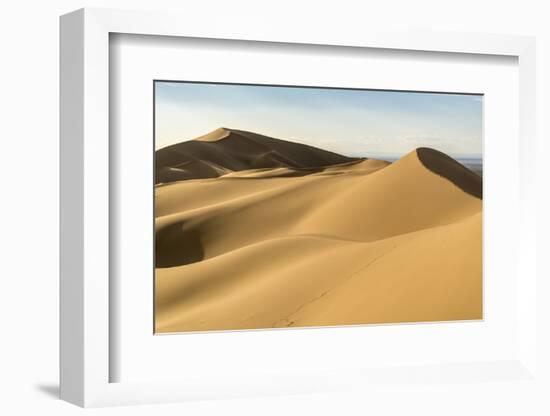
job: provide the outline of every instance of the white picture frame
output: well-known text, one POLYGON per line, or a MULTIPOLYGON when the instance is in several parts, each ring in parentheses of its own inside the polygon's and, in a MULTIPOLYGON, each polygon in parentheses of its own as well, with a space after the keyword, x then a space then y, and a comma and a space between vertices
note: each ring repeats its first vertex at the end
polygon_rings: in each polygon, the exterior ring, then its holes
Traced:
POLYGON ((61 285, 60 394, 62 399, 83 407, 179 401, 201 398, 235 397, 271 394, 330 391, 355 386, 369 385, 410 377, 437 381, 450 375, 465 382, 479 382, 483 377, 471 377, 486 371, 506 372, 513 380, 537 383, 536 271, 535 210, 534 184, 535 138, 535 40, 529 37, 482 34, 372 31, 328 33, 320 30, 301 32, 281 30, 277 24, 236 28, 229 22, 206 26, 184 15, 99 9, 82 9, 61 17, 61 285), (215 382, 206 378, 182 381, 167 381, 142 383, 110 382, 109 365, 116 358, 110 349, 110 284, 109 234, 110 220, 109 196, 111 160, 109 154, 109 36, 114 33, 271 42, 342 47, 375 48, 452 53, 500 55, 517 57, 519 64, 519 110, 520 220, 517 239, 518 271, 522 275, 518 290, 518 355, 503 362, 486 362, 467 364, 442 364, 411 373, 405 368, 397 378, 398 369, 381 369, 368 372, 341 370, 324 379, 281 374, 279 378, 239 379, 232 374, 220 374, 215 382))

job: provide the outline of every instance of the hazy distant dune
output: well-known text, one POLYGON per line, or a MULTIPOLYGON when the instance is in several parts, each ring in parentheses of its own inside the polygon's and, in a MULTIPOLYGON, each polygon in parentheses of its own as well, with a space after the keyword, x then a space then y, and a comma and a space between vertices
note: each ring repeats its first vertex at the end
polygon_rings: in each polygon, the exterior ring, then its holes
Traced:
POLYGON ((349 158, 319 149, 238 130, 219 129, 195 141, 201 145, 186 142, 157 151, 157 182, 173 182, 156 185, 156 331, 161 332, 398 322, 480 319, 482 315, 482 277, 481 238, 482 218, 481 179, 448 156, 432 149, 417 149, 395 162, 349 158), (162 175, 175 166, 183 167, 180 176, 172 181, 162 175), (199 162, 211 167, 215 172, 203 167, 199 162))
POLYGON ((220 128, 195 140, 191 140, 166 147, 156 151, 156 183, 166 183, 180 180, 217 177, 226 172, 253 169, 285 167, 290 168, 315 168, 358 160, 306 145, 272 138, 254 133, 238 130, 220 128))

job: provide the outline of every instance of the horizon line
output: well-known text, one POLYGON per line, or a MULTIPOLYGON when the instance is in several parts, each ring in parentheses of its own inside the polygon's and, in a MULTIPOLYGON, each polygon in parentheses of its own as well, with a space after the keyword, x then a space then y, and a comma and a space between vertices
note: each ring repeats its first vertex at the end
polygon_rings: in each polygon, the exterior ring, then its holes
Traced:
MULTIPOLYGON (((344 156, 355 158, 384 159, 392 159, 397 160, 411 152, 424 147, 432 149, 448 155, 456 159, 460 159, 483 160, 483 153, 479 154, 449 153, 430 146, 418 146, 406 152, 394 153, 372 153, 368 152, 362 153, 357 153, 353 152, 347 153, 341 153, 330 150, 301 141, 295 141, 284 138, 284 139, 265 134, 243 129, 220 126, 202 135, 197 136, 192 139, 183 140, 172 143, 157 149, 155 146, 155 152, 186 142, 197 141, 197 139, 206 135, 213 133, 218 130, 225 130, 231 132, 243 132, 255 134, 277 140, 300 144, 327 151, 344 156)), ((156 137, 154 137, 154 144, 156 144, 156 137)), ((218 140, 225 140, 223 138, 218 140)))

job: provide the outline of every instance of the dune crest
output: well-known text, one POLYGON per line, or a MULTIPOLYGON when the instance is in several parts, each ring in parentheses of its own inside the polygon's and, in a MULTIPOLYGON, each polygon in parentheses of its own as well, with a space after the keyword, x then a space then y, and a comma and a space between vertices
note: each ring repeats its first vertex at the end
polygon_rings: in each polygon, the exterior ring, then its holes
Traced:
POLYGON ((418 148, 416 151, 418 157, 424 166, 433 172, 449 180, 464 191, 478 198, 482 199, 482 181, 481 177, 456 161, 448 155, 431 148, 418 148))
POLYGON ((200 136, 194 139, 196 141, 213 142, 221 140, 227 137, 228 137, 231 132, 230 130, 222 127, 219 128, 214 130, 213 131, 202 136, 200 136))
MULTIPOLYGON (((393 163, 371 159, 350 158, 308 146, 231 129, 227 136, 198 147, 185 142, 175 146, 168 155, 177 156, 181 167, 192 165, 194 174, 210 174, 205 165, 217 172, 213 175, 161 183, 156 186, 156 332, 204 331, 211 330, 482 319, 482 277, 481 238, 482 220, 481 179, 448 156, 433 149, 416 149, 393 163), (224 153, 225 160, 215 159, 224 153)), ((213 133, 211 137, 220 137, 223 132, 213 133)), ((161 148, 160 158, 168 157, 161 148)))

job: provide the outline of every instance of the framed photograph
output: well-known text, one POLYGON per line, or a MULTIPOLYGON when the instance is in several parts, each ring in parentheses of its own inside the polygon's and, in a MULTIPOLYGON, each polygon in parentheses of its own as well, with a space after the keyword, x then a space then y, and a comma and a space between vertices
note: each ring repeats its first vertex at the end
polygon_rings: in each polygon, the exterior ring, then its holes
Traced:
POLYGON ((504 385, 538 385, 537 370, 534 174, 535 51, 533 38, 482 34, 367 32, 356 35, 284 31, 268 25, 238 32, 228 23, 207 28, 186 16, 154 13, 85 9, 61 17, 61 398, 82 407, 366 389, 373 390, 420 384, 427 392, 460 382, 497 392, 504 385))
POLYGON ((154 84, 155 168, 155 333, 309 327, 482 319, 482 95, 288 86, 206 83, 155 80, 154 84), (245 126, 248 130, 214 126, 215 124, 245 126))

